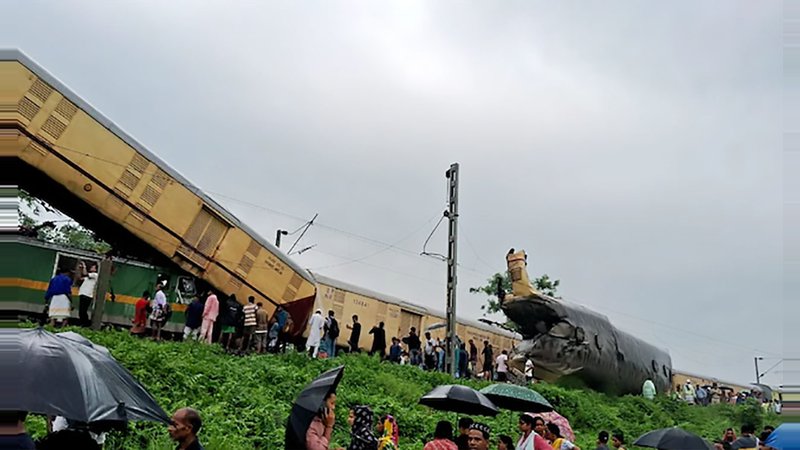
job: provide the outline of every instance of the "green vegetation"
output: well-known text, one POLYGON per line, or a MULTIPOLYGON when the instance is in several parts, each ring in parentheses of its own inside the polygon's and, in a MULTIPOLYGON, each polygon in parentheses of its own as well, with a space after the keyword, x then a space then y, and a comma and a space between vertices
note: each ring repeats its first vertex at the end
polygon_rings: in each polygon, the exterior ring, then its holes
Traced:
POLYGON ((20 225, 25 228, 35 230, 37 238, 43 241, 78 249, 104 254, 111 250, 110 245, 96 237, 94 233, 66 216, 43 200, 31 196, 27 191, 20 189, 19 194, 20 201, 25 205, 30 214, 24 210, 20 210, 20 225), (53 216, 64 217, 60 222, 67 222, 60 225, 52 221, 42 221, 41 216, 46 213, 53 216))
MULTIPOLYGON (((105 347, 146 386, 168 413, 182 406, 196 407, 202 414, 204 426, 200 434, 202 442, 210 449, 282 449, 285 423, 294 398, 318 373, 341 364, 346 365, 343 381, 338 390, 337 423, 331 448, 346 447, 349 439, 346 422, 348 405, 369 404, 377 414, 391 413, 399 420, 402 449, 421 449, 439 420, 456 420, 456 414, 435 411, 417 404, 419 398, 436 385, 452 383, 452 379, 445 374, 427 373, 415 368, 382 363, 365 355, 338 357, 334 360, 310 360, 300 353, 235 357, 227 355, 218 347, 194 343, 159 343, 132 337, 125 331, 92 332, 80 329, 72 329, 105 347)), ((744 417, 761 426, 765 418, 758 406, 738 407, 719 405, 705 408, 688 406, 664 397, 651 401, 632 396, 614 398, 593 392, 568 389, 554 385, 538 384, 534 388, 545 396, 572 424, 580 447, 591 450, 598 430, 622 430, 631 441, 644 432, 663 427, 679 426, 710 439, 718 439, 727 426, 739 427, 744 417)), ((138 423, 131 426, 128 435, 111 435, 105 446, 110 449, 173 449, 164 426, 138 423)), ((516 436, 517 413, 504 411, 495 418, 477 418, 490 425, 496 434, 503 433, 516 436)), ((30 430, 40 436, 44 429, 43 420, 31 417, 30 430)), ((465 382, 475 388, 483 388, 488 382, 465 382)))
MULTIPOLYGON (((468 289, 470 293, 487 295, 486 303, 480 307, 487 313, 496 313, 501 311, 500 303, 497 297, 497 287, 499 282, 502 289, 510 295, 512 291, 512 281, 509 273, 507 272, 496 273, 488 279, 485 285, 478 287, 472 287, 468 289)), ((544 274, 539 277, 534 279, 532 283, 535 289, 545 295, 555 298, 562 298, 556 294, 561 280, 552 280, 548 274, 544 274)))

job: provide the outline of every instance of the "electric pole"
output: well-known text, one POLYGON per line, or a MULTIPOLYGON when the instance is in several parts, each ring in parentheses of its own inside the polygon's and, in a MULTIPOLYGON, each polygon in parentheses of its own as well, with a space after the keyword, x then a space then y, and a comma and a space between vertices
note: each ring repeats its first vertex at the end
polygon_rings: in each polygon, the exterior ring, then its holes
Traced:
POLYGON ((756 374, 756 384, 760 384, 760 374, 758 364, 758 359, 759 361, 760 357, 754 357, 755 368, 756 374))
POLYGON ((94 305, 92 317, 92 329, 97 330, 101 329, 104 312, 106 300, 106 295, 109 289, 110 284, 113 261, 110 256, 106 255, 100 262, 98 270, 98 278, 96 284, 96 292, 94 298, 94 305))
POLYGON ((282 235, 287 235, 288 233, 288 231, 278 229, 276 233, 276 239, 275 244, 277 248, 280 248, 281 238, 282 235))
POLYGON ((458 189, 459 167, 459 163, 453 163, 445 174, 448 181, 449 207, 445 214, 449 221, 448 246, 447 273, 447 359, 450 369, 450 374, 454 376, 457 372, 456 361, 456 353, 458 350, 456 339, 456 305, 457 267, 457 230, 458 208, 458 189))

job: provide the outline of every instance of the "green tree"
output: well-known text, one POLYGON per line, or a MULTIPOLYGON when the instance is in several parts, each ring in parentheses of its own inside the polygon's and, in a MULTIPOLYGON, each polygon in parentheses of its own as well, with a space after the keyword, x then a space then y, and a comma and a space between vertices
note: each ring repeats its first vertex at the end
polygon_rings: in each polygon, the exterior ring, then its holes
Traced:
POLYGON ((484 286, 476 287, 471 287, 468 292, 472 293, 483 294, 488 296, 485 304, 480 307, 484 311, 484 315, 489 314, 496 313, 501 311, 499 300, 497 296, 498 288, 498 281, 503 291, 510 292, 512 288, 512 283, 509 275, 506 271, 505 273, 496 273, 488 279, 486 284, 484 286))
MULTIPOLYGON (((484 286, 470 288, 468 292, 488 295, 486 303, 480 307, 487 314, 496 313, 501 311, 500 303, 497 297, 498 287, 498 281, 504 292, 510 293, 512 289, 512 281, 507 271, 503 273, 496 273, 488 279, 484 286)), ((533 285, 535 289, 545 295, 555 298, 562 298, 557 295, 557 291, 560 284, 560 280, 553 280, 546 274, 544 274, 533 280, 533 285)))
POLYGON ((543 274, 543 275, 535 279, 533 283, 535 288, 539 291, 546 295, 550 297, 557 298, 562 298, 557 295, 557 290, 561 280, 551 280, 548 274, 543 274))
POLYGON ((43 241, 61 245, 68 247, 100 253, 106 253, 112 248, 109 244, 101 240, 92 232, 74 221, 44 201, 33 196, 20 188, 19 197, 22 203, 27 206, 30 214, 20 208, 20 225, 29 230, 35 230, 37 238, 43 241), (45 213, 64 216, 63 225, 58 225, 53 221, 42 221, 40 216, 45 213))

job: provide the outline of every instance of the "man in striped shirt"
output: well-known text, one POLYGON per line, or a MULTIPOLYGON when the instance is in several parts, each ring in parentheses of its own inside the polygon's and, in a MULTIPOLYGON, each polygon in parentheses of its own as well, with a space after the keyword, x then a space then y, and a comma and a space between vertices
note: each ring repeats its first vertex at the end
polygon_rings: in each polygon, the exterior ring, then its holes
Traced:
POLYGON ((251 338, 255 332, 257 323, 256 313, 258 308, 255 302, 254 296, 249 296, 248 300, 248 304, 244 306, 242 310, 244 318, 244 330, 242 340, 240 346, 240 352, 249 350, 251 338))

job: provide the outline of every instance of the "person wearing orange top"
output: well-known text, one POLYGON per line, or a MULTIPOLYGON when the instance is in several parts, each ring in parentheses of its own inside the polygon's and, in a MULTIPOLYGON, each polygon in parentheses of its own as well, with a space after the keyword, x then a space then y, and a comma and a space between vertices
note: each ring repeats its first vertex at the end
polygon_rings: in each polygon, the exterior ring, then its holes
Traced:
POLYGON ((141 334, 145 332, 148 313, 147 312, 147 308, 150 302, 150 295, 149 291, 144 291, 141 298, 135 303, 135 313, 132 321, 133 325, 130 331, 131 334, 141 334))

